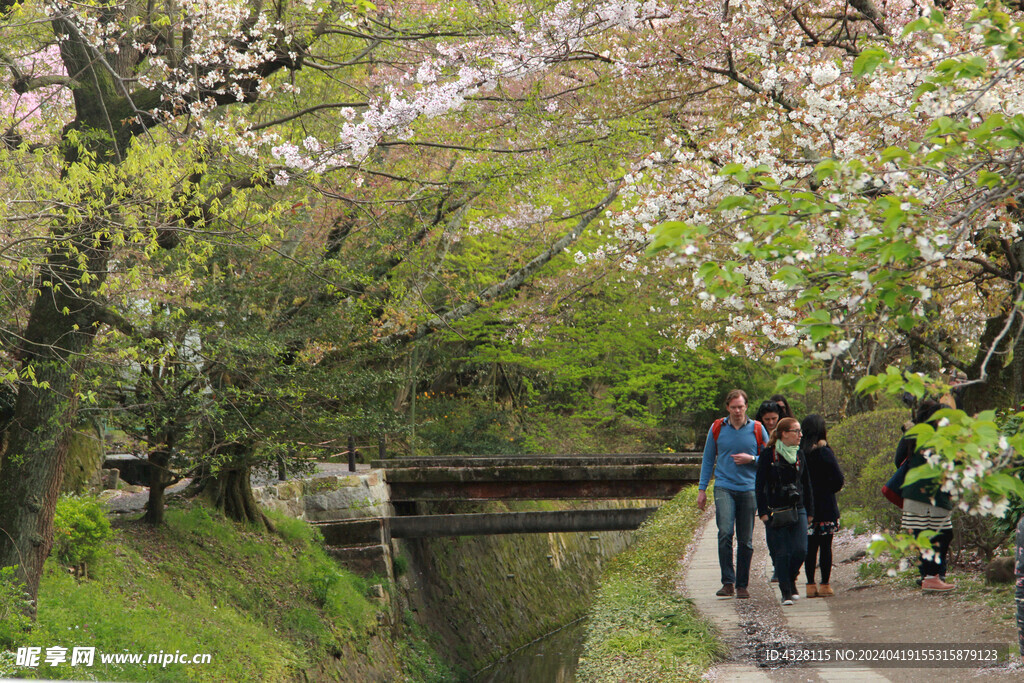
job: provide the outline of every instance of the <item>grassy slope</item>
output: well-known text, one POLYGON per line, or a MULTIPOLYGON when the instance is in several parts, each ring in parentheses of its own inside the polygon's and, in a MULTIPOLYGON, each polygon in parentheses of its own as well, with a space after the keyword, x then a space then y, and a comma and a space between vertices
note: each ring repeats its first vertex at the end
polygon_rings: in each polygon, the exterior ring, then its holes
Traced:
MULTIPOLYGON (((210 653, 213 661, 204 665, 100 665, 98 656, 93 668, 62 666, 20 670, 17 674, 56 678, 95 678, 101 680, 181 681, 289 680, 308 672, 313 680, 348 670, 352 681, 399 669, 398 659, 414 660, 423 671, 411 672, 413 680, 429 680, 437 666, 420 642, 391 649, 379 623, 388 619, 384 601, 368 598, 369 582, 340 569, 322 550, 308 526, 296 520, 277 518, 283 537, 259 535, 210 516, 203 508, 195 507, 186 511, 168 511, 168 526, 154 530, 130 522, 118 528, 109 553, 91 580, 79 582, 51 560, 41 587, 37 628, 20 645, 75 647, 92 646, 100 653, 210 653)), ((10 673, 0 661, 0 675, 10 673)))
POLYGON ((584 653, 576 675, 580 682, 628 681, 637 682, 696 681, 712 663, 724 656, 725 648, 712 626, 697 613, 691 602, 677 593, 678 564, 694 534, 698 523, 695 487, 691 487, 660 508, 640 529, 632 546, 614 559, 607 571, 589 617, 584 653))

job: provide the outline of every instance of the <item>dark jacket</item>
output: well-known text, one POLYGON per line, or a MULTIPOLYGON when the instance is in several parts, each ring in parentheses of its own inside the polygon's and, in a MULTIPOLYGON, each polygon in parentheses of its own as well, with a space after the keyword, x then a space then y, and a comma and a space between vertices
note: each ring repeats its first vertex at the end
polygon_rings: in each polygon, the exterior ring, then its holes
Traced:
POLYGON ((844 486, 844 477, 834 453, 827 444, 812 449, 806 455, 807 466, 814 503, 813 516, 815 522, 837 521, 840 516, 835 494, 844 486))
POLYGON ((802 451, 798 451, 796 463, 791 465, 775 453, 775 447, 765 448, 758 460, 758 466, 755 483, 758 517, 768 515, 770 507, 784 507, 790 504, 790 500, 780 497, 780 489, 787 484, 795 484, 799 493, 798 506, 810 511, 814 511, 814 500, 805 457, 802 451))
MULTIPOLYGON (((949 510, 953 508, 952 501, 948 493, 940 491, 940 481, 936 478, 918 480, 902 487, 901 492, 903 498, 925 503, 949 510)), ((897 467, 909 456, 910 460, 908 472, 919 466, 927 464, 924 453, 925 449, 916 449, 916 439, 904 436, 899 442, 894 460, 897 467)))

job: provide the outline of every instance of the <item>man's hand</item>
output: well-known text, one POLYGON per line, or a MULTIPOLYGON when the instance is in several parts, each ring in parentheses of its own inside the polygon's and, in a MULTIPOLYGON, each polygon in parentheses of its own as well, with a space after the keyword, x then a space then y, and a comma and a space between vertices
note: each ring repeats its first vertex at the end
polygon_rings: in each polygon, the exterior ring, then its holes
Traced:
POLYGON ((741 465, 750 464, 754 462, 755 458, 753 455, 746 453, 738 453, 732 455, 733 460, 736 465, 741 465))
POLYGON ((707 499, 706 491, 701 490, 698 494, 697 501, 697 506, 700 511, 704 511, 706 507, 707 499))
POLYGON ((761 516, 760 517, 761 521, 767 523, 769 519, 769 516, 767 515, 763 515, 761 516))

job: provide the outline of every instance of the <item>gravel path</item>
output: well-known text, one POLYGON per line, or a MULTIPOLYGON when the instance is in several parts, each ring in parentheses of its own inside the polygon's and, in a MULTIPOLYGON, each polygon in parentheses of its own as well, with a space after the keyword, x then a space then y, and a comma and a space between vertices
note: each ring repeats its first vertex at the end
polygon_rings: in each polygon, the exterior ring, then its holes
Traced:
POLYGON ((693 600, 696 607, 715 622, 732 651, 729 659, 706 673, 706 678, 718 681, 911 681, 1024 681, 1024 670, 1018 662, 991 669, 946 668, 932 669, 882 667, 857 664, 824 667, 798 666, 770 666, 762 653, 765 647, 829 642, 845 646, 860 643, 886 644, 915 643, 947 644, 974 643, 1016 643, 1016 626, 988 607, 953 595, 926 595, 915 589, 894 586, 888 581, 871 582, 858 580, 857 561, 847 561, 866 545, 867 537, 842 532, 835 538, 832 586, 837 593, 833 598, 799 599, 794 606, 781 607, 778 586, 768 583, 770 571, 762 524, 755 527, 755 551, 751 574, 751 600, 722 599, 713 595, 721 585, 717 557, 717 533, 713 515, 709 513, 685 561, 685 575, 678 588, 693 600))

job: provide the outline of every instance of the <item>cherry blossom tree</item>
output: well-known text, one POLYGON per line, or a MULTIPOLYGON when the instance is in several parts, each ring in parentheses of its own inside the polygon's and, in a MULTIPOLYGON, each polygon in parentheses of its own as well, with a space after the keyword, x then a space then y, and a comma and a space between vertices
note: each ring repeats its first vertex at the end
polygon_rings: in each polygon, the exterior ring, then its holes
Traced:
MULTIPOLYGON (((624 193, 632 198, 630 208, 616 216, 621 244, 647 248, 658 225, 659 246, 673 246, 668 267, 686 269, 707 309, 722 311, 722 324, 686 330, 694 345, 721 333, 733 350, 756 354, 797 347, 797 356, 826 363, 830 372, 853 379, 880 370, 906 356, 921 370, 958 369, 974 380, 967 393, 970 406, 1021 403, 1020 355, 1010 352, 1021 338, 1016 291, 1020 277, 1016 206, 1002 178, 1016 178, 1012 151, 998 152, 989 138, 958 130, 962 122, 984 123, 1006 147, 1014 126, 1002 113, 1019 111, 1020 92, 1011 76, 1018 67, 1009 49, 993 43, 987 22, 1004 22, 1014 8, 987 2, 975 19, 973 3, 943 3, 946 13, 930 3, 908 1, 885 4, 749 2, 676 8, 669 21, 688 28, 700 18, 717 26, 690 50, 673 49, 675 68, 702 73, 713 83, 679 113, 687 128, 635 166, 624 193), (973 149, 951 154, 945 141, 951 134, 966 135, 973 149)), ((802 381, 799 372, 785 377, 792 386, 802 381)))
POLYGON ((923 393, 948 389, 939 371, 963 371, 967 410, 944 413, 937 429, 921 427, 920 443, 934 452, 930 465, 910 477, 939 476, 965 512, 1002 516, 1010 496, 1024 493, 1020 480, 1012 475, 1024 443, 1017 434, 1001 433, 994 408, 1017 410, 1024 399, 1022 280, 1019 198, 1022 131, 1020 12, 1017 3, 983 2, 801 3, 756 1, 680 8, 668 20, 689 28, 697 15, 717 26, 690 50, 674 50, 676 68, 705 73, 712 84, 684 108, 687 129, 633 167, 623 194, 631 204, 616 216, 618 248, 653 249, 657 266, 682 272, 708 310, 721 312, 720 323, 686 331, 694 345, 717 338, 736 353, 777 355, 781 387, 799 388, 820 369, 849 378, 858 390, 923 393))

